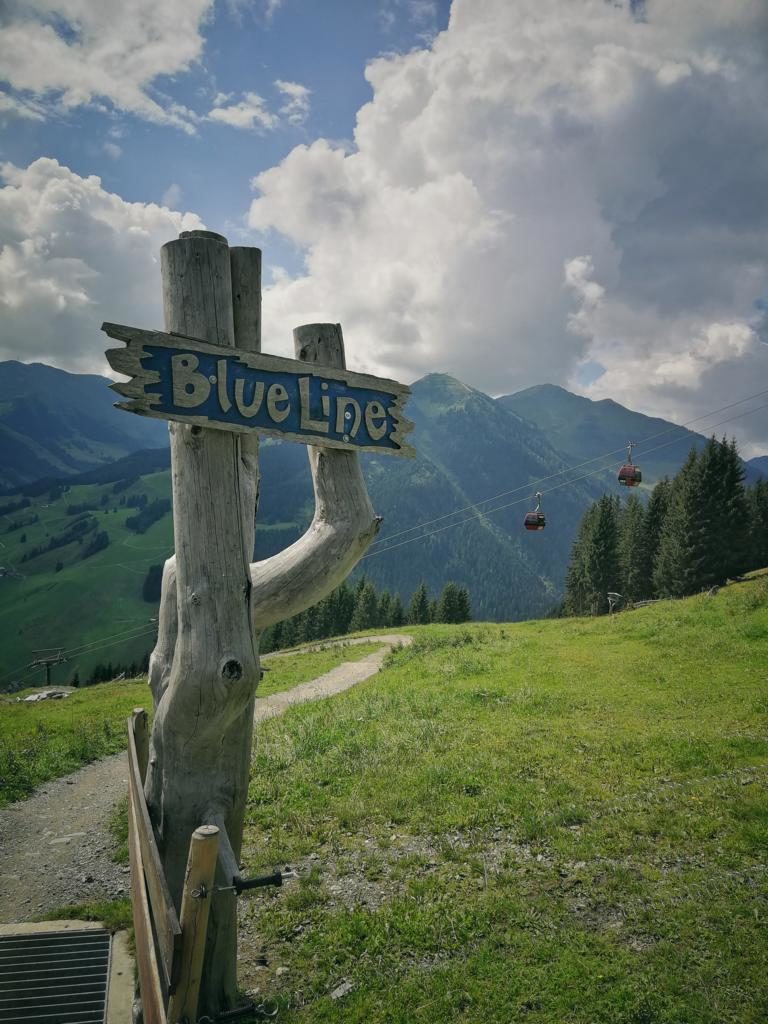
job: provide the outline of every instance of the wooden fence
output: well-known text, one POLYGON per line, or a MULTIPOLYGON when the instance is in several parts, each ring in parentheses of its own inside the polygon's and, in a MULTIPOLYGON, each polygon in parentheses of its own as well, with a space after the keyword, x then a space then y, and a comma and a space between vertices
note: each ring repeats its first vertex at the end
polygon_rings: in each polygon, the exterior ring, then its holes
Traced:
POLYGON ((128 723, 129 801, 129 845, 132 891, 132 904, 139 983, 143 1009, 144 1024, 179 1024, 182 1020, 196 1021, 203 955, 218 851, 219 832, 215 826, 203 825, 192 834, 179 919, 164 874, 144 794, 144 783, 148 762, 149 738, 146 711, 135 708, 128 723))

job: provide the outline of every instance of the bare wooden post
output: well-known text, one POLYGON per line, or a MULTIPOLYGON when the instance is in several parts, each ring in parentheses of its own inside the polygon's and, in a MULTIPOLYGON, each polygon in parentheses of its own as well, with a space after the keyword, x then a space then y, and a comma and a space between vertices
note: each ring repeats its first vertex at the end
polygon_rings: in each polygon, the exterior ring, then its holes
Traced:
MULTIPOLYGON (((253 526, 246 528, 243 515, 241 440, 225 432, 174 423, 170 425, 176 561, 171 583, 177 594, 165 603, 165 625, 173 614, 177 622, 170 638, 161 636, 166 662, 157 701, 145 790, 169 888, 178 909, 181 899, 190 836, 203 821, 221 825, 239 850, 250 759, 251 733, 247 723, 260 670, 251 625, 250 553, 253 547, 253 526)), ((229 247, 224 238, 209 232, 189 232, 163 246, 161 266, 167 330, 221 345, 232 345, 235 340, 229 247)), ((211 1016, 236 1005, 236 912, 233 901, 222 902, 210 919, 198 1013, 211 1016)))
POLYGON ((132 718, 132 725, 137 758, 142 783, 146 777, 149 754, 149 736, 147 718, 147 712, 142 708, 138 707, 133 709, 132 718))
MULTIPOLYGON (((181 898, 189 837, 203 821, 220 828, 219 879, 228 886, 238 872, 251 754, 254 694, 259 672, 254 633, 319 601, 345 578, 375 536, 379 521, 370 506, 356 452, 309 447, 316 513, 306 534, 282 553, 252 565, 258 485, 257 439, 180 423, 170 423, 176 554, 165 563, 157 643, 150 662, 150 681, 155 707, 145 791, 169 887, 178 908, 181 898)), ((208 232, 189 232, 162 248, 162 271, 167 330, 189 337, 257 352, 260 346, 260 253, 254 249, 229 249, 222 237, 208 232)), ((197 1014, 211 1016, 236 1006, 237 903, 230 892, 216 897, 211 905, 197 1014)), ((343 342, 339 325, 310 325, 295 332, 296 355, 302 360, 343 368, 343 342)))
POLYGON ((209 912, 214 894, 213 889, 219 842, 219 829, 214 826, 204 825, 195 830, 191 838, 181 908, 182 947, 181 956, 181 973, 175 990, 170 999, 167 1016, 168 1024, 173 1024, 185 1020, 195 1022, 198 1018, 198 1004, 202 975, 209 912))

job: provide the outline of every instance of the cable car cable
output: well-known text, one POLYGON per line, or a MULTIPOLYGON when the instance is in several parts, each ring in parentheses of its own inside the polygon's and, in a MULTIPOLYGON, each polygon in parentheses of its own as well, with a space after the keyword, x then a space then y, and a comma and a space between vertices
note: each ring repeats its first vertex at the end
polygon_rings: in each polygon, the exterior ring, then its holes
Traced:
MULTIPOLYGON (((626 449, 625 445, 614 450, 606 452, 547 476, 492 496, 454 511, 378 539, 372 543, 371 548, 405 535, 416 530, 469 510, 475 509, 488 502, 541 484, 570 472, 573 472, 603 458, 622 453, 626 449)), ((768 394, 768 388, 760 392, 743 398, 691 419, 681 424, 676 424, 644 439, 637 445, 645 444, 679 429, 684 429, 691 424, 710 417, 743 403, 768 394)), ((613 467, 606 467, 604 471, 609 470, 613 467)))
MULTIPOLYGON (((435 530, 367 553, 360 561, 370 558, 416 541, 424 539, 451 528, 467 524, 483 517, 528 501, 528 496, 497 507, 480 512, 459 522, 446 525, 435 530)), ((576 483, 611 469, 612 465, 606 465, 576 478, 563 481, 549 489, 553 491, 567 485, 576 483)), ((767 403, 753 409, 722 420, 707 429, 712 429, 723 424, 743 417, 768 407, 767 403)), ((647 455, 685 439, 685 437, 676 438, 647 450, 644 454, 647 455)))

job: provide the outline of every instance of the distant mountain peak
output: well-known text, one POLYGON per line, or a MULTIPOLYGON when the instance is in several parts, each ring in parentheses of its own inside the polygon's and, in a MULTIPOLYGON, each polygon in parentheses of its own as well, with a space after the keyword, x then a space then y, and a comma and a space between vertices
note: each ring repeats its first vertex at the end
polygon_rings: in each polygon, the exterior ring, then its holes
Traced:
POLYGON ((465 407, 471 401, 492 404, 494 400, 484 393, 445 373, 431 373, 419 379, 411 385, 414 404, 432 413, 465 407))

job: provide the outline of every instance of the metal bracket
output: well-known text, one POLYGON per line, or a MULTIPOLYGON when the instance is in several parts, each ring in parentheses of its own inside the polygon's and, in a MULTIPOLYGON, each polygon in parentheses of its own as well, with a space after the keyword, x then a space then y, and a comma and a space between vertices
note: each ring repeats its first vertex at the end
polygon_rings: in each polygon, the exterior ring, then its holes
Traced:
POLYGON ((224 887, 217 887, 216 892, 233 892, 238 895, 245 891, 258 888, 272 886, 282 886, 284 880, 286 879, 298 877, 295 871, 289 871, 283 872, 276 870, 273 874, 249 879, 243 879, 238 876, 234 876, 232 885, 224 887))

